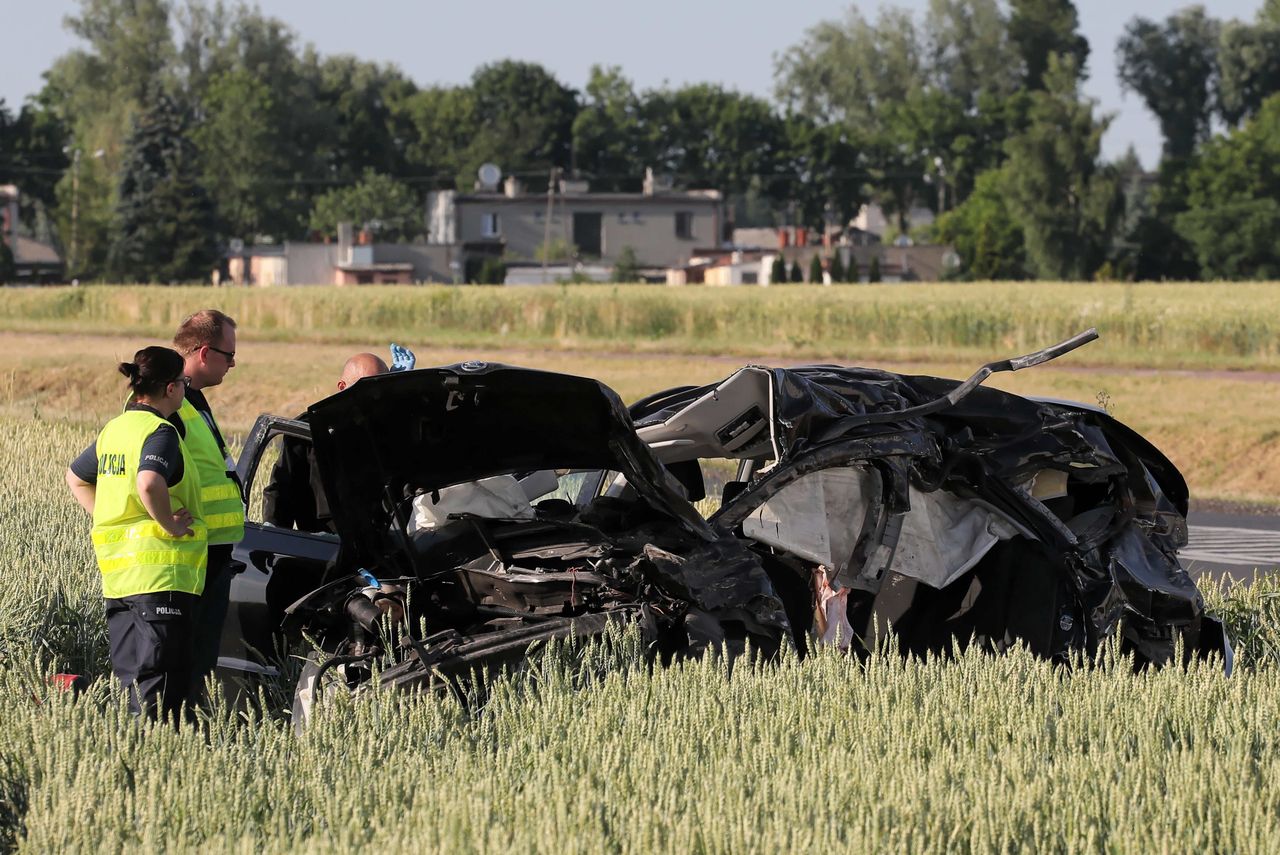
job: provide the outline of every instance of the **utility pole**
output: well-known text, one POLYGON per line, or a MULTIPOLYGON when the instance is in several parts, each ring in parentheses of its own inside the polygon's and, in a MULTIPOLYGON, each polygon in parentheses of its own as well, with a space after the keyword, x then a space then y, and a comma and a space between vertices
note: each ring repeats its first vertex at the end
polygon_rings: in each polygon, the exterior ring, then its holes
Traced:
POLYGON ((73 186, 72 190, 73 198, 71 217, 71 235, 67 274, 77 271, 78 206, 79 167, 81 156, 81 150, 77 147, 73 153, 73 186))
POLYGON ((554 199, 554 190, 556 186, 559 169, 553 166, 550 171, 547 193, 547 206, 544 221, 544 234, 542 268, 542 280, 545 285, 548 281, 548 262, 550 254, 550 241, 554 199))
MULTIPOLYGON (((72 192, 71 235, 68 262, 67 273, 77 272, 78 252, 78 194, 80 165, 82 150, 77 147, 73 149, 63 148, 64 153, 72 153, 72 175, 73 181, 72 192)), ((105 152, 102 148, 94 151, 93 158, 98 159, 102 158, 105 152)))

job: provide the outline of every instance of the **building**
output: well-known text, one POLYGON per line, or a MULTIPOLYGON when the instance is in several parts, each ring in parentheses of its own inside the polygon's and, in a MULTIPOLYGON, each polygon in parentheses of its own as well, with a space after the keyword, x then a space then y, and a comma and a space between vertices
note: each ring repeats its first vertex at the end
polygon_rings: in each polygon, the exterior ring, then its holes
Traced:
MULTIPOLYGON (((851 226, 841 234, 812 235, 802 228, 788 227, 773 229, 734 229, 734 255, 740 259, 741 272, 726 271, 720 272, 702 271, 696 281, 719 284, 750 284, 752 266, 758 257, 760 265, 755 281, 759 284, 771 284, 771 266, 780 255, 789 270, 797 263, 807 280, 814 255, 827 260, 838 254, 846 271, 856 270, 859 281, 865 281, 870 273, 873 259, 878 259, 881 282, 940 281, 959 266, 960 259, 951 246, 927 244, 883 245, 876 236, 855 226, 851 226)), ((667 277, 669 282, 684 284, 691 280, 688 273, 674 272, 667 277)), ((717 261, 718 266, 734 266, 733 262, 717 261)))
POLYGON ((339 240, 335 243, 295 242, 232 248, 227 257, 227 280, 234 284, 264 286, 289 285, 313 285, 408 284, 420 282, 454 282, 461 276, 462 258, 458 247, 408 243, 375 243, 367 233, 355 234, 349 224, 339 227, 339 240))
MULTIPOLYGON (((892 229, 896 230, 897 224, 896 217, 888 217, 878 203, 863 204, 858 213, 850 223, 853 227, 867 233, 882 237, 892 229)), ((911 230, 933 224, 935 216, 931 209, 920 205, 913 205, 907 213, 906 220, 911 230)))
POLYGON ((719 246, 723 239, 723 201, 719 190, 667 190, 650 172, 640 193, 591 193, 586 181, 561 181, 552 193, 526 193, 518 180, 509 177, 501 188, 495 186, 468 193, 437 191, 428 195, 428 240, 429 244, 474 246, 484 243, 492 244, 511 262, 540 260, 544 244, 552 247, 552 261, 567 260, 553 257, 568 248, 576 261, 596 261, 609 265, 616 263, 624 249, 630 248, 641 268, 667 268, 685 265, 700 246, 719 246))
POLYGON ((15 274, 14 281, 6 284, 41 284, 65 281, 65 268, 61 257, 54 247, 21 233, 19 214, 20 191, 13 185, 0 185, 0 240, 8 247, 14 258, 15 274))

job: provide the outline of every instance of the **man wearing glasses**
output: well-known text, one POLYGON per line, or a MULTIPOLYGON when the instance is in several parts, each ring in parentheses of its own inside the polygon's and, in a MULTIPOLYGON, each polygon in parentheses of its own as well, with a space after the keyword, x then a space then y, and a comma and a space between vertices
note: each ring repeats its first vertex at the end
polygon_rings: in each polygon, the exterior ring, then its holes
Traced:
POLYGON ((200 698, 205 677, 216 665, 222 626, 227 610, 231 576, 232 548, 243 537, 245 509, 241 486, 235 474, 235 466, 203 390, 220 384, 236 363, 236 324, 232 318, 215 309, 205 309, 185 318, 173 338, 174 347, 184 359, 184 374, 191 379, 183 402, 177 414, 186 430, 184 439, 200 477, 202 506, 208 531, 208 561, 204 591, 196 607, 194 638, 192 699, 200 698))

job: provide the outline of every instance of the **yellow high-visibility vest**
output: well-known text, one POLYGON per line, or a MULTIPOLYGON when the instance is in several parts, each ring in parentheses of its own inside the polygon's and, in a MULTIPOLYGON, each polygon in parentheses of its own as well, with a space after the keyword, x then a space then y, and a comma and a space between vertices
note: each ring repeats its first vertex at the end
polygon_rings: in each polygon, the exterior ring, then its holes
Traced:
POLYGON ((169 488, 172 510, 188 509, 193 516, 192 535, 176 538, 151 518, 142 503, 137 488, 138 466, 144 441, 167 422, 152 411, 130 409, 110 421, 98 436, 96 447, 98 459, 92 538, 103 582, 103 597, 114 598, 169 591, 199 594, 203 592, 207 559, 207 530, 202 517, 199 476, 189 452, 180 441, 185 473, 178 484, 169 488))
POLYGON ((201 498, 209 544, 237 544, 244 536, 245 510, 239 485, 229 474, 230 462, 224 455, 212 430, 204 418, 188 400, 184 399, 178 414, 184 424, 186 435, 183 441, 195 463, 201 485, 201 498))

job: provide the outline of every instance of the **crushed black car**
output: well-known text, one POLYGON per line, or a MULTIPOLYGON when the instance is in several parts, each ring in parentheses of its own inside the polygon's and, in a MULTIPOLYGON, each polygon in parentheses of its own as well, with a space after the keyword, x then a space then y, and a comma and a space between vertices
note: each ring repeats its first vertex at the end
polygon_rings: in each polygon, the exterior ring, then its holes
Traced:
POLYGON ((1187 486, 1175 466, 1148 441, 1095 406, 1016 395, 979 386, 990 373, 1039 365, 1097 337, 1092 331, 1038 353, 985 366, 965 382, 829 364, 782 368, 748 365, 717 384, 666 389, 626 407, 613 391, 593 379, 478 362, 371 377, 311 406, 302 420, 260 417, 239 461, 251 504, 219 663, 224 675, 276 674, 283 656, 302 649, 308 658, 294 701, 302 716, 326 682, 454 689, 479 669, 518 667, 533 646, 552 638, 597 636, 613 625, 638 625, 656 658, 698 655, 710 647, 769 656, 790 645, 802 655, 823 642, 863 651, 888 642, 911 654, 944 653, 974 643, 997 652, 1020 643, 1041 656, 1064 662, 1117 636, 1139 666, 1169 662, 1180 642, 1187 656, 1218 654, 1231 669, 1231 644, 1176 556, 1186 542, 1187 486), (268 524, 261 513, 277 458, 303 447, 314 464, 332 531, 304 532, 268 524))

